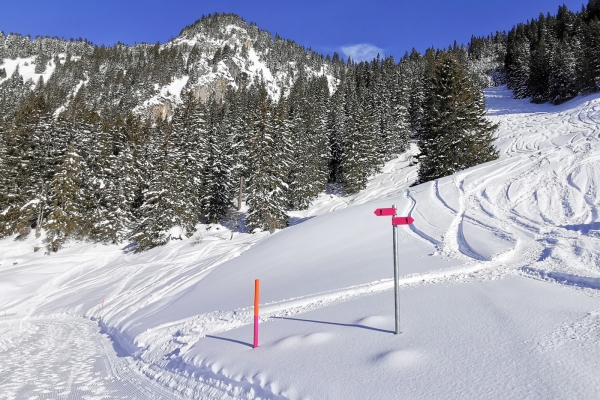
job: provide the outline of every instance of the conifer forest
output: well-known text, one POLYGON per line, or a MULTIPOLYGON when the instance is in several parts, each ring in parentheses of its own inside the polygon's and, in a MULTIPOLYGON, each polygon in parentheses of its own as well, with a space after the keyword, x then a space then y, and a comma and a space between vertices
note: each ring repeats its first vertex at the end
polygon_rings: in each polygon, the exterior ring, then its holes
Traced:
POLYGON ((343 59, 337 54, 324 56, 263 30, 231 13, 204 16, 165 44, 97 46, 83 39, 71 40, 0 33, 0 144, 0 237, 45 234, 48 250, 57 251, 69 239, 111 243, 131 242, 139 252, 192 233, 199 222, 239 224, 249 231, 282 229, 289 225, 287 211, 305 209, 321 193, 330 188, 348 196, 365 188, 369 178, 380 171, 384 163, 405 152, 412 142, 418 146, 419 184, 498 158, 493 142, 496 126, 486 120, 482 89, 506 84, 516 98, 529 98, 533 102, 558 104, 584 93, 598 92, 600 79, 600 0, 592 0, 577 13, 560 6, 556 15, 542 15, 509 30, 471 39, 469 44, 454 43, 446 48, 407 52, 400 60, 381 55, 366 63, 343 59))

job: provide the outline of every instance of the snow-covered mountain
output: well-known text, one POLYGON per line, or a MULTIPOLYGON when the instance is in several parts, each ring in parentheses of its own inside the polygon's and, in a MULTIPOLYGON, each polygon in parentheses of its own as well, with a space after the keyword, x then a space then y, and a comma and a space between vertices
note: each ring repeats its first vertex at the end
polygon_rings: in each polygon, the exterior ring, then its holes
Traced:
POLYGON ((136 255, 116 246, 73 243, 52 256, 33 251, 33 241, 0 240, 0 371, 6 398, 26 398, 32 395, 149 398, 257 398, 280 399, 395 398, 596 398, 600 384, 597 362, 600 351, 600 224, 598 213, 600 201, 600 95, 580 96, 560 106, 540 105, 513 99, 512 93, 503 87, 486 90, 489 118, 500 124, 497 143, 500 159, 412 188, 416 171, 409 152, 388 163, 367 189, 347 198, 324 192, 307 211, 290 213, 298 224, 275 234, 233 233, 223 226, 206 225, 193 237, 136 255), (373 216, 374 209, 393 205, 416 220, 412 226, 400 228, 401 335, 393 336, 392 238, 390 220, 373 216), (252 308, 254 279, 261 279, 260 348, 252 349, 252 308))
POLYGON ((16 72, 32 90, 40 78, 47 82, 55 75, 49 90, 56 97, 54 107, 66 105, 65 96, 73 96, 84 84, 88 89, 87 101, 100 109, 110 104, 125 112, 132 111, 143 116, 168 115, 176 105, 181 103, 181 93, 191 91, 204 101, 211 96, 220 99, 228 85, 237 88, 241 82, 252 82, 263 79, 272 98, 277 99, 281 93, 290 87, 301 70, 308 76, 327 76, 332 89, 336 82, 334 62, 293 42, 267 32, 233 14, 215 14, 204 17, 181 31, 180 35, 161 45, 141 44, 130 46, 119 44, 113 47, 95 47, 87 41, 67 41, 56 38, 38 37, 33 40, 28 36, 0 33, 0 77, 0 85, 10 79, 16 72), (56 64, 62 65, 55 76, 56 64))

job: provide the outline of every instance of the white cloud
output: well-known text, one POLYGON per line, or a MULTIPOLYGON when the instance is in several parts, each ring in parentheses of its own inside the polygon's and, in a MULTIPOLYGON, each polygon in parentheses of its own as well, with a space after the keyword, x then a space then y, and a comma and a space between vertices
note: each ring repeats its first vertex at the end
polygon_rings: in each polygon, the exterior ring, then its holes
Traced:
POLYGON ((370 61, 377 56, 378 52, 383 57, 383 49, 377 47, 371 44, 363 43, 349 46, 345 46, 341 48, 342 52, 347 56, 350 56, 353 60, 357 62, 364 61, 370 61))

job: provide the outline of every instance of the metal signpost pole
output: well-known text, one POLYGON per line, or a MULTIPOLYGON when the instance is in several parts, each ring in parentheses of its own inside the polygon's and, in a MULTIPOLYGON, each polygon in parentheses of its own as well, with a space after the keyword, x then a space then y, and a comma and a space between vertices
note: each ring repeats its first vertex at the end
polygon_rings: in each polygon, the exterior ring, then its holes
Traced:
POLYGON ((375 216, 392 216, 393 236, 394 279, 395 297, 395 334, 400 334, 400 308, 399 285, 399 269, 398 244, 397 225, 411 225, 415 220, 410 216, 397 217, 397 211, 394 204, 391 208, 380 208, 375 210, 375 216))
MULTIPOLYGON (((394 279, 395 301, 395 333, 396 335, 400 333, 400 308, 399 285, 399 276, 398 255, 397 232, 397 226, 393 224, 393 233, 394 271, 394 279)), ((395 209, 395 205, 391 206, 395 209)))

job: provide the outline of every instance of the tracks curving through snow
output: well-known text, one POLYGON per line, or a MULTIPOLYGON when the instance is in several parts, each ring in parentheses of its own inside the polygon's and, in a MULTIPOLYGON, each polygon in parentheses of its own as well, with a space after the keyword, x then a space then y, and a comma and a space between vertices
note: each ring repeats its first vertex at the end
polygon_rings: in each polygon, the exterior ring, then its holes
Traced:
POLYGON ((138 373, 131 367, 129 359, 117 357, 108 336, 100 334, 98 325, 91 321, 79 318, 63 316, 35 318, 15 320, 6 319, 0 320, 0 329, 16 329, 15 325, 25 323, 29 325, 28 329, 18 331, 31 333, 26 337, 6 344, 0 351, 0 356, 3 361, 0 365, 0 386, 2 390, 1 399, 22 399, 27 398, 56 399, 179 399, 177 394, 138 373))

